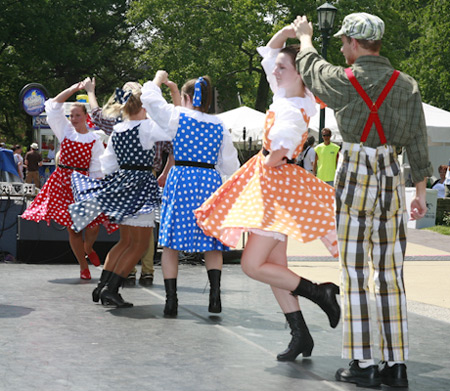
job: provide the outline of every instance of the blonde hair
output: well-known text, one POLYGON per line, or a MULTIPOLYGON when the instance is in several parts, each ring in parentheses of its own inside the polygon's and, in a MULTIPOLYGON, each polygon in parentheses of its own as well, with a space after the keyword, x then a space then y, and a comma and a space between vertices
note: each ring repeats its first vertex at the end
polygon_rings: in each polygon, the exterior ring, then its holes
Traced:
POLYGON ((114 117, 118 117, 122 113, 125 118, 128 118, 133 115, 139 113, 142 107, 142 103, 140 98, 142 85, 136 82, 128 82, 123 85, 122 90, 126 92, 131 92, 131 95, 126 102, 127 103, 122 104, 116 101, 116 95, 117 94, 113 93, 106 104, 103 108, 103 113, 107 116, 114 117))

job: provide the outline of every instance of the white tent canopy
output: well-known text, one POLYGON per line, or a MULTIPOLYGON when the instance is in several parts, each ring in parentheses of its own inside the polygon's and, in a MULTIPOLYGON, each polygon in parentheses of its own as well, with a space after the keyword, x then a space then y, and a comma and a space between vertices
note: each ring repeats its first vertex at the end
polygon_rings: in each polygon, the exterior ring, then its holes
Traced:
MULTIPOLYGON (((442 164, 448 164, 450 157, 450 112, 435 107, 425 103, 423 103, 428 136, 428 142, 430 159, 435 171, 437 172, 437 167, 442 164)), ((244 141, 243 129, 246 129, 245 141, 249 141, 250 136, 254 142, 262 139, 264 128, 264 122, 265 114, 247 107, 243 106, 218 115, 223 121, 226 127, 231 130, 234 143, 244 141)), ((338 143, 342 143, 342 138, 338 129, 333 110, 327 107, 325 109, 325 126, 332 130, 332 141, 338 143)), ((309 126, 311 134, 318 140, 318 136, 320 121, 320 106, 317 104, 317 114, 311 118, 309 126)))
POLYGON ((225 127, 231 131, 233 142, 237 142, 248 141, 251 137, 254 142, 262 139, 265 119, 265 114, 261 112, 245 106, 244 106, 221 113, 217 115, 224 123, 225 127), (245 139, 244 136, 244 127, 245 129, 245 139))
POLYGON ((425 103, 423 103, 423 107, 425 115, 425 118, 429 140, 429 144, 434 143, 446 143, 450 145, 450 112, 440 109, 425 103))

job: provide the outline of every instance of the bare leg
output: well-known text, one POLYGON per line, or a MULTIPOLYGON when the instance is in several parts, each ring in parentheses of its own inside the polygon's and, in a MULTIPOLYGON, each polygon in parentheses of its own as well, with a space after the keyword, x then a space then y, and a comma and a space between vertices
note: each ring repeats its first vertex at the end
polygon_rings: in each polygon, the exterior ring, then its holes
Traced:
POLYGON ((93 246, 98 236, 99 231, 100 227, 99 225, 96 226, 91 228, 87 228, 83 231, 85 231, 84 244, 84 250, 86 254, 90 254, 93 250, 93 246))
MULTIPOLYGON (((281 243, 274 238, 251 233, 249 237, 241 259, 241 265, 243 272, 250 277, 259 281, 264 282, 276 288, 280 288, 289 291, 294 291, 299 284, 300 277, 285 266, 273 263, 267 261, 275 247, 281 243)), ((279 254, 278 249, 276 254, 279 254)))
POLYGON ((120 237, 119 241, 114 245, 108 253, 105 260, 104 269, 113 272, 115 268, 118 261, 125 250, 129 247, 131 239, 129 230, 124 229, 125 226, 120 226, 120 237))
POLYGON ((205 252, 205 265, 207 270, 222 270, 223 261, 222 252, 220 251, 215 250, 213 251, 209 251, 205 252))
MULTIPOLYGON (((292 295, 290 291, 272 286, 271 287, 273 292, 276 299, 282 310, 284 314, 295 312, 300 310, 299 302, 297 297, 292 295)), ((287 240, 281 243, 281 241, 277 244, 268 257, 267 262, 279 265, 288 268, 287 259, 287 240)))
POLYGON ((80 266, 80 270, 84 270, 88 268, 88 264, 85 258, 84 245, 82 233, 83 232, 77 233, 70 228, 69 227, 67 228, 69 235, 69 242, 72 250, 80 266))
POLYGON ((122 231, 128 231, 130 239, 129 245, 121 255, 116 264, 114 269, 114 273, 126 278, 131 271, 139 261, 148 248, 150 238, 153 228, 151 227, 137 227, 121 225, 122 231))
POLYGON ((164 246, 161 259, 161 263, 163 275, 164 279, 176 279, 178 274, 178 251, 164 246))

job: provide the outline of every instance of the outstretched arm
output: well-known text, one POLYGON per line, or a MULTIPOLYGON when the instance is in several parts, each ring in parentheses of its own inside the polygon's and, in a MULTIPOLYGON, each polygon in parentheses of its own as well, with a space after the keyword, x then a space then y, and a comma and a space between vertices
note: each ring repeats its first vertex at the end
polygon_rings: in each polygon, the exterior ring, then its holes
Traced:
POLYGON ((54 98, 54 102, 59 103, 63 103, 71 96, 75 93, 85 88, 85 81, 81 81, 72 85, 72 86, 66 89, 61 92, 54 98))
POLYGON ((296 34, 295 31, 294 26, 295 25, 291 24, 290 25, 286 26, 273 35, 271 39, 267 44, 267 46, 273 49, 278 49, 283 48, 283 47, 285 43, 288 38, 296 38, 296 34))
POLYGON ((174 106, 181 106, 181 95, 178 88, 177 84, 172 81, 168 80, 163 83, 169 88, 172 99, 174 106))
POLYGON ((92 81, 89 77, 84 80, 84 88, 88 94, 89 102, 91 109, 92 110, 93 110, 98 107, 99 107, 96 97, 95 92, 95 77, 92 78, 92 81))

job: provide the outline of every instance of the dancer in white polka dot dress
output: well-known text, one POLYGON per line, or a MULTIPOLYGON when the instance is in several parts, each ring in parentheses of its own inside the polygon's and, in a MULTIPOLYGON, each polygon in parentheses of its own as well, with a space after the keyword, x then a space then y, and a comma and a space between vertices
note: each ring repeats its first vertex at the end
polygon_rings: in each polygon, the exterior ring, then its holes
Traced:
POLYGON ((164 129, 148 118, 141 101, 141 84, 127 82, 123 89, 116 89, 117 106, 116 116, 122 113, 124 121, 115 125, 105 152, 101 157, 101 166, 105 177, 101 180, 94 180, 75 173, 72 177, 72 185, 76 202, 69 207, 76 231, 80 230, 99 214, 103 212, 113 221, 120 225, 120 240, 108 253, 101 278, 102 283, 93 292, 93 300, 97 302, 101 299, 102 304, 120 307, 132 307, 131 303, 124 301, 118 290, 147 249, 154 224, 154 212, 160 203, 160 193, 157 181, 152 171, 155 152, 154 144, 158 141, 170 141, 177 131, 164 129))
POLYGON ((337 257, 337 244, 333 209, 334 189, 294 163, 307 136, 309 118, 316 113, 314 96, 305 88, 300 74, 296 70, 294 61, 299 47, 283 47, 287 38, 295 38, 295 31, 290 25, 274 35, 266 47, 257 49, 263 58, 262 64, 274 95, 273 101, 267 113, 263 143, 263 150, 252 158, 219 189, 195 212, 199 226, 208 234, 218 238, 225 244, 235 247, 243 232, 251 232, 241 259, 242 270, 250 277, 270 285, 276 298, 286 317, 291 329, 292 339, 287 349, 276 357, 280 361, 293 361, 298 355, 309 356, 313 348, 313 341, 300 310, 298 295, 306 297, 318 304, 327 313, 331 327, 336 327, 340 317, 340 308, 336 299, 339 287, 331 283, 317 285, 298 275, 287 267, 287 237, 291 236, 301 242, 322 238, 333 255, 337 257))
POLYGON ((162 202, 159 241, 163 247, 162 264, 166 294, 165 317, 177 316, 177 299, 178 251, 194 252, 204 252, 210 285, 209 311, 215 313, 221 312, 220 283, 223 259, 221 251, 226 249, 217 239, 205 235, 197 225, 193 211, 201 205, 222 183, 220 174, 230 176, 239 166, 237 152, 232 143, 231 136, 216 116, 207 114, 212 98, 212 88, 208 77, 190 80, 181 88, 181 107, 175 107, 165 101, 161 94, 160 85, 167 81, 167 72, 158 71, 153 82, 148 82, 143 86, 142 101, 150 115, 160 126, 176 131, 176 136, 173 141, 175 165, 171 170, 167 179, 162 202))
POLYGON ((117 229, 117 225, 111 223, 105 215, 101 214, 86 227, 84 240, 81 232, 77 233, 71 229, 72 221, 67 207, 74 202, 71 186, 71 174, 75 171, 84 176, 88 175, 94 178, 102 176, 99 158, 104 151, 104 147, 99 137, 94 133, 89 131, 86 126, 87 114, 86 107, 81 103, 73 103, 70 112, 70 121, 65 117, 63 103, 75 93, 84 88, 84 82, 80 82, 63 91, 53 99, 48 100, 45 104, 45 108, 48 123, 61 144, 58 166, 34 200, 21 217, 24 219, 38 222, 43 220, 50 224, 51 220, 67 227, 69 235, 69 241, 73 252, 80 265, 80 276, 83 280, 91 278, 85 254, 95 266, 100 266, 100 260, 93 249, 93 245, 97 237, 99 229, 99 224, 103 223, 110 233, 117 229))

